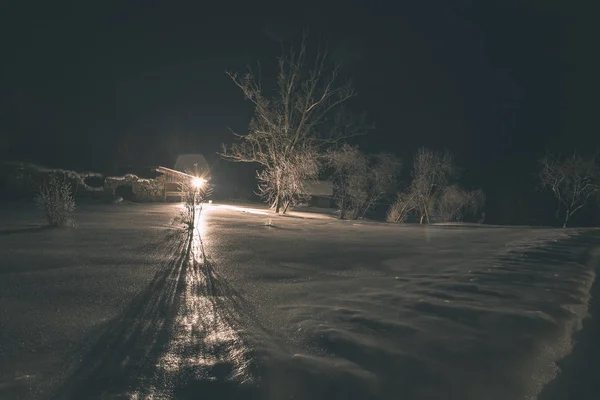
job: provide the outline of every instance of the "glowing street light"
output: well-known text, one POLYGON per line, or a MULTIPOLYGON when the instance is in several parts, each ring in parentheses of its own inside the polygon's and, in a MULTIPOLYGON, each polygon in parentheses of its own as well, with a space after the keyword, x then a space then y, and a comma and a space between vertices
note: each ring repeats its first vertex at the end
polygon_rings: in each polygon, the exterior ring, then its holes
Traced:
POLYGON ((196 177, 192 179, 192 186, 198 189, 203 188, 207 181, 203 178, 200 177, 196 177))

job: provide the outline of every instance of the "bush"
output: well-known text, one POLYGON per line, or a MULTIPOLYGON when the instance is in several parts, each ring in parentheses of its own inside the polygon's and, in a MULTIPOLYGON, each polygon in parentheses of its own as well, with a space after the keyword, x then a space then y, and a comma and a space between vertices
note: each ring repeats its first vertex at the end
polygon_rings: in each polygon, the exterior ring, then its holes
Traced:
MULTIPOLYGON (((160 176, 154 179, 144 179, 132 174, 128 174, 120 177, 107 177, 104 182, 104 190, 112 199, 116 194, 117 188, 122 187, 130 187, 131 189, 129 194, 135 202, 149 202, 162 200, 164 192, 166 179, 164 176, 160 176)), ((121 196, 125 199, 127 196, 121 196)))
POLYGON ((387 222, 400 223, 405 222, 409 214, 414 211, 417 207, 416 200, 415 202, 416 194, 408 192, 410 193, 400 193, 397 197, 395 201, 390 207, 387 214, 387 222))
POLYGON ((68 225, 73 227, 74 223, 73 215, 75 210, 75 201, 72 192, 72 188, 68 181, 61 179, 53 175, 44 183, 39 186, 36 198, 36 203, 38 207, 45 215, 49 225, 55 227, 68 225))
POLYGON ((165 175, 158 177, 154 179, 139 179, 132 183, 132 189, 135 201, 142 202, 150 202, 160 200, 162 200, 165 187, 165 175))
POLYGON ((398 174, 401 166, 400 162, 396 157, 382 153, 374 156, 368 156, 362 153, 359 148, 348 145, 344 145, 339 149, 330 150, 325 156, 326 164, 332 170, 333 192, 336 202, 340 209, 340 219, 356 219, 361 218, 381 200, 394 193, 396 188, 398 174))
POLYGON ((438 222, 458 222, 462 221, 465 215, 478 215, 485 202, 485 196, 482 190, 468 191, 453 185, 445 188, 437 201, 435 211, 438 222))
POLYGON ((86 186, 95 191, 103 191, 104 181, 104 177, 99 174, 95 175, 89 174, 88 175, 84 175, 83 180, 83 182, 86 186))

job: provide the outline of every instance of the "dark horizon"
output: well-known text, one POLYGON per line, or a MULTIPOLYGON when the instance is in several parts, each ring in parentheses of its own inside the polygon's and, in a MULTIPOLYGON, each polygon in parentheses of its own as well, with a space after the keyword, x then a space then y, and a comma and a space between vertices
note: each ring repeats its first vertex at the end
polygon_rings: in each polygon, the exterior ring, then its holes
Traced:
POLYGON ((565 101, 567 64, 564 59, 571 35, 566 34, 564 15, 558 7, 542 2, 505 2, 502 6, 465 1, 449 5, 445 2, 404 3, 387 10, 372 7, 344 9, 344 16, 327 7, 296 18, 276 16, 209 16, 191 2, 182 7, 146 3, 143 7, 40 5, 32 8, 20 3, 4 7, 3 38, 4 71, 2 78, 3 129, 11 138, 9 158, 39 162, 46 165, 84 170, 110 171, 116 163, 138 165, 170 164, 178 153, 200 152, 234 179, 236 174, 252 176, 252 166, 231 166, 218 159, 219 144, 233 141, 228 128, 245 133, 252 109, 224 71, 239 71, 260 61, 263 81, 272 81, 276 59, 281 53, 281 44, 296 44, 304 28, 309 32, 312 48, 319 38, 327 39, 332 56, 344 61, 345 74, 353 80, 358 93, 352 108, 366 112, 368 120, 377 127, 368 135, 352 141, 368 152, 387 151, 401 156, 407 174, 414 151, 421 146, 452 151, 463 170, 463 184, 489 191, 512 187, 515 192, 531 186, 536 160, 546 152, 592 151, 600 146, 598 135, 571 126, 582 124, 579 111, 565 101))

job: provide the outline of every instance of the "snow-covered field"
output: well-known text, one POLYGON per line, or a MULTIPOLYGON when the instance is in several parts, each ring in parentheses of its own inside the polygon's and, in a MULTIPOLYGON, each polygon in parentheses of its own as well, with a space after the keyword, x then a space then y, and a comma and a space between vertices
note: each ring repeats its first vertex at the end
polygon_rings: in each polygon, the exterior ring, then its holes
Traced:
MULTIPOLYGON (((579 329, 586 313, 597 262, 595 250, 600 246, 600 232, 596 230, 444 226, 402 226, 368 222, 340 221, 314 213, 295 212, 291 217, 274 216, 266 210, 215 204, 206 207, 193 234, 172 231, 169 224, 179 206, 118 204, 79 207, 77 228, 53 230, 39 228, 41 219, 26 206, 7 205, 0 210, 0 399, 74 398, 188 399, 205 398, 281 399, 535 399, 544 386, 557 375, 556 362, 571 352, 573 333, 579 329)), ((553 398, 545 392, 539 399, 553 398)))

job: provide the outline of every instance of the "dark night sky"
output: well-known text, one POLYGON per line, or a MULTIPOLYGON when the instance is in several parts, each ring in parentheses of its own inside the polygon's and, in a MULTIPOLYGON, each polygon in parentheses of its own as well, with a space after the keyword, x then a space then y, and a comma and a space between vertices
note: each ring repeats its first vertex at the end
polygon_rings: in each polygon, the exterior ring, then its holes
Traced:
POLYGON ((5 126, 21 131, 21 152, 34 160, 48 164, 83 169, 103 169, 111 165, 117 143, 129 136, 131 143, 145 143, 130 156, 140 164, 167 163, 164 148, 176 152, 198 151, 213 156, 220 143, 232 140, 226 126, 243 133, 250 116, 249 105, 223 71, 240 69, 259 60, 263 66, 263 80, 270 79, 268 66, 280 52, 278 40, 296 39, 306 26, 313 39, 319 35, 327 37, 335 54, 346 61, 346 68, 360 95, 353 106, 365 111, 377 129, 357 142, 368 151, 392 151, 406 158, 420 145, 453 150, 464 168, 466 184, 486 187, 486 181, 530 179, 531 173, 517 173, 522 165, 532 165, 545 148, 571 150, 573 146, 588 148, 598 146, 597 135, 570 129, 571 120, 577 120, 564 100, 564 75, 570 64, 565 62, 565 47, 570 44, 563 13, 550 2, 504 1, 459 1, 389 2, 393 7, 286 9, 283 4, 276 8, 287 16, 272 16, 273 10, 254 10, 255 17, 229 4, 229 14, 211 15, 202 2, 100 2, 72 2, 75 6, 60 2, 8 1, 0 8, 3 71, 0 77, 0 97, 4 110, 18 109, 19 118, 5 117, 5 126))

